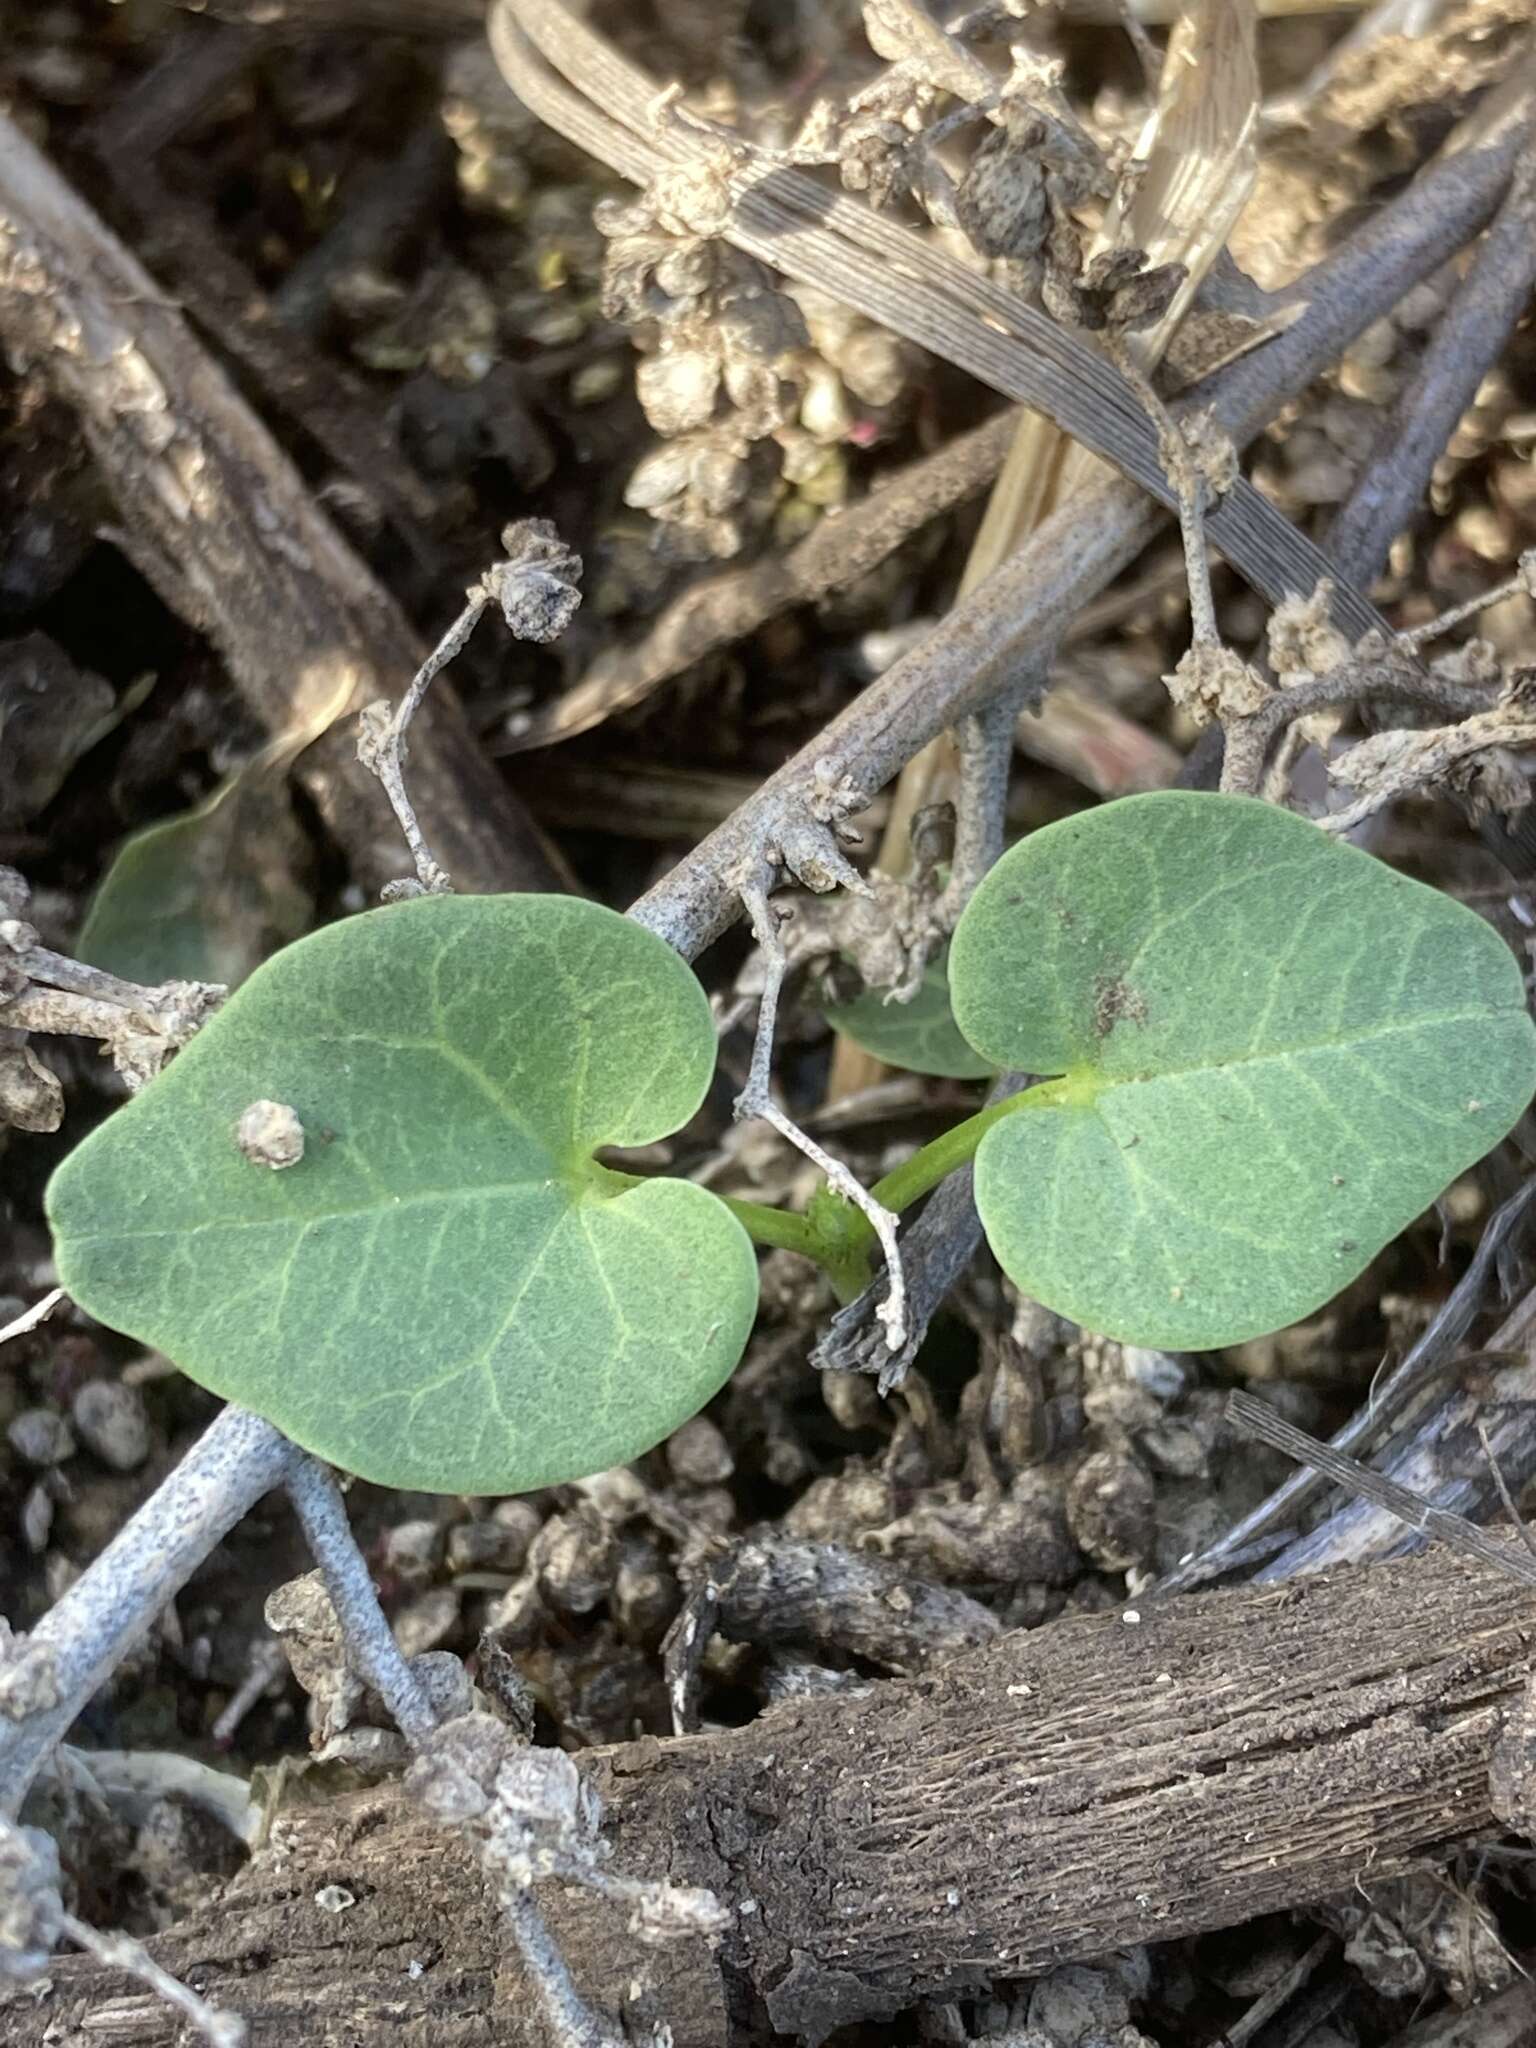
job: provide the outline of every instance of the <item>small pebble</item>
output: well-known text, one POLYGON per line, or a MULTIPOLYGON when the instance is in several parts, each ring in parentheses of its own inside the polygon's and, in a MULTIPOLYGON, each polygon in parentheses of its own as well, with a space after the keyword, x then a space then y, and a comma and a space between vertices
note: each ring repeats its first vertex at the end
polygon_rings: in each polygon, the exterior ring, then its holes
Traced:
POLYGON ((88 1382, 77 1391, 72 1407, 73 1422, 80 1439, 102 1462, 117 1472, 130 1472, 145 1462, 150 1453, 151 1443, 148 1420, 142 1400, 136 1390, 115 1380, 99 1379, 88 1382))
POLYGON ((421 1594, 411 1602, 394 1618, 393 1631, 398 1646, 408 1660, 433 1649, 451 1633, 457 1624, 461 1596, 450 1587, 440 1587, 421 1594))
POLYGON ((387 1569, 407 1583, 423 1583, 431 1578, 443 1555, 444 1534, 440 1524, 428 1519, 416 1519, 401 1523, 388 1531, 383 1546, 384 1561, 387 1569))
POLYGON ((701 1414, 688 1421, 668 1439, 666 1446, 667 1461, 673 1477, 679 1484, 692 1487, 705 1487, 720 1484, 734 1473, 734 1459, 724 1436, 716 1424, 701 1414))
MULTIPOLYGON (((447 1538, 447 1567, 456 1574, 477 1570, 511 1574, 519 1571, 526 1558, 529 1546, 540 1525, 536 1511, 527 1509, 524 1517, 512 1523, 503 1522, 497 1514, 485 1520, 461 1522, 449 1530, 447 1538)), ((520 1503, 504 1503, 505 1506, 524 1506, 520 1503)))
POLYGON ((474 1707, 474 1689, 462 1660, 451 1652, 434 1650, 422 1653, 410 1659, 410 1670, 424 1691, 439 1724, 471 1712, 474 1707))
POLYGON ((38 1407, 23 1411, 11 1422, 7 1434, 12 1447, 27 1464, 46 1467, 62 1463, 73 1455, 76 1447, 73 1433, 64 1418, 51 1408, 38 1407))
POLYGON ((54 1519, 54 1501, 45 1481, 39 1480, 31 1487, 22 1510, 21 1523, 23 1537, 30 1551, 35 1555, 40 1555, 46 1550, 54 1519))

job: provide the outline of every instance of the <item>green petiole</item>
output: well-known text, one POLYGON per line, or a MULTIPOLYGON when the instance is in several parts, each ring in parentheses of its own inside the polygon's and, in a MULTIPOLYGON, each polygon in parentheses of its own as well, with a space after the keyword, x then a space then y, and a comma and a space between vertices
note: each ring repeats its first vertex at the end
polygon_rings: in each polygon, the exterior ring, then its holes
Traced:
MULTIPOLYGON (((850 1203, 823 1186, 803 1214, 729 1196, 719 1196, 757 1244, 793 1251, 821 1265, 828 1273, 841 1301, 851 1301, 867 1286, 872 1275, 871 1257, 876 1244, 875 1232, 865 1216, 850 1203)), ((986 1131, 1029 1099, 1032 1091, 1024 1091, 986 1108, 938 1136, 874 1185, 870 1194, 887 1209, 898 1215, 972 1159, 986 1131)))

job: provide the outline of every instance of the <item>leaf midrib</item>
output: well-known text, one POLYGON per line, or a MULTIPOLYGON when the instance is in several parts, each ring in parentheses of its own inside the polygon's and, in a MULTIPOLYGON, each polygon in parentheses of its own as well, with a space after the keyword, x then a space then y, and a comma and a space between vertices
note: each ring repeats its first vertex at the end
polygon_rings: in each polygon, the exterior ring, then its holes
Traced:
MULTIPOLYGON (((101 1231, 71 1233, 72 1244, 87 1244, 128 1239, 187 1238, 215 1230, 235 1232, 281 1228, 300 1230, 318 1223, 395 1213, 408 1209, 446 1202, 467 1202, 491 1199, 527 1189, 560 1184, 559 1174, 526 1177, 472 1188, 429 1190, 345 1208, 326 1209, 309 1216, 291 1215, 232 1222, 218 1219, 179 1225, 143 1229, 120 1227, 101 1231)), ((574 1195, 567 1190, 567 1206, 574 1210, 581 1200, 603 1197, 574 1195)))
MULTIPOLYGON (((1389 1038, 1448 1025, 1488 1024, 1526 1015, 1525 1010, 1510 1006, 1507 1010, 1466 1012, 1419 1016, 1407 1023, 1385 1026, 1369 1033, 1217 1058, 1183 1067, 1162 1067, 1135 1074, 1115 1075, 1087 1062, 1051 1079, 1079 1077, 1096 1083, 1096 1094, 1124 1087, 1217 1074, 1239 1067, 1294 1060, 1316 1052, 1356 1051, 1389 1038)), ((1027 1090, 1018 1098, 1022 1106, 1029 1103, 1036 1090, 1027 1090)), ((1012 1065, 1029 1065, 1010 1056, 1012 1065)))

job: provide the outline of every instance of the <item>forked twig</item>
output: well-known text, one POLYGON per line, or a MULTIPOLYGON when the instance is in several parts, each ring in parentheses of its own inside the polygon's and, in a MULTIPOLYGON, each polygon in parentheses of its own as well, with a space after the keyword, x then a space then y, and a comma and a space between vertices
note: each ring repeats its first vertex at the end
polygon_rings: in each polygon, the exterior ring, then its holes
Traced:
POLYGON ((451 878, 430 852, 404 784, 407 729, 422 704, 431 681, 464 649, 485 609, 498 604, 508 629, 519 639, 545 644, 565 629, 579 604, 580 558, 564 546, 552 524, 543 520, 522 520, 509 525, 501 535, 506 557, 493 564, 466 592, 466 605, 415 674, 393 715, 382 702, 364 707, 357 756, 383 785, 409 846, 417 872, 417 882, 390 882, 381 893, 387 902, 407 895, 450 893, 454 887, 451 878))

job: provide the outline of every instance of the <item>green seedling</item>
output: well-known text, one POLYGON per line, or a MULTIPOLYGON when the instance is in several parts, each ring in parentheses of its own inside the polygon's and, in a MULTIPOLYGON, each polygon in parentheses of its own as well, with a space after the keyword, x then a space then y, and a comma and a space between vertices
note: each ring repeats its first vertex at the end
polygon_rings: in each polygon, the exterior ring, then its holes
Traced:
MULTIPOLYGON (((259 969, 168 1070, 68 1156, 48 1193, 62 1283, 92 1315, 161 1349, 198 1382, 265 1415, 303 1446, 381 1483, 428 1490, 501 1494, 556 1483, 638 1455, 690 1416, 723 1384, 744 1348, 757 1301, 752 1238, 818 1259, 847 1299, 870 1281, 873 1234, 863 1215, 824 1191, 803 1215, 722 1199, 682 1180, 625 1174, 596 1155, 676 1133, 698 1109, 714 1066, 708 1002, 688 968, 654 935, 602 908, 564 898, 423 898, 346 920, 290 947, 259 969), (256 1102, 283 1105, 303 1153, 279 1169, 236 1133, 256 1102)), ((1536 1041, 1516 960, 1474 913, 1285 812, 1248 798, 1170 793, 1127 799, 1039 831, 1000 860, 962 916, 947 961, 954 1025, 982 1071, 1009 1067, 1043 1079, 955 1126, 875 1185, 877 1199, 899 1212, 973 1159, 978 1206, 993 1251, 1017 1285, 1052 1309, 1130 1343, 1203 1349, 1266 1333, 1317 1309, 1513 1125, 1536 1085, 1536 1041)))

